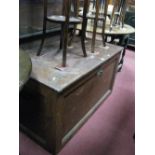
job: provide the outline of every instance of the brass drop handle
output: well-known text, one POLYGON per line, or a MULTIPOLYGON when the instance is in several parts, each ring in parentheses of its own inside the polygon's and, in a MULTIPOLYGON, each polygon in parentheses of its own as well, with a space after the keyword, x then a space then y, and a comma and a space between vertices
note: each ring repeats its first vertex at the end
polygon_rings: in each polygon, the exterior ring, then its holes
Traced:
POLYGON ((101 69, 97 72, 97 76, 100 77, 101 77, 104 71, 102 70, 104 69, 101 69))

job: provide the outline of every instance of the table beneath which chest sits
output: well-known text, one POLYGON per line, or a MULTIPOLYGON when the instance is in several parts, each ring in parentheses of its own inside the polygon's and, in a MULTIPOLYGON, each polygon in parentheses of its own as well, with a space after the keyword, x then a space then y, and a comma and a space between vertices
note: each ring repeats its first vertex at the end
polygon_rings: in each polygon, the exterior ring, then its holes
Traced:
MULTIPOLYGON (((109 44, 109 49, 105 50, 102 46, 101 41, 96 41, 96 50, 98 54, 94 54, 88 53, 88 57, 84 58, 82 55, 80 44, 80 41, 74 41, 73 48, 68 50, 67 61, 67 67, 63 70, 54 69, 61 63, 62 53, 56 53, 56 47, 58 47, 54 41, 46 53, 39 57, 35 56, 36 53, 30 52, 34 50, 27 50, 30 54, 33 66, 32 71, 31 78, 24 88, 21 94, 20 99, 20 128, 24 131, 35 140, 42 146, 54 154, 58 153, 60 150, 76 132, 86 121, 95 111, 111 92, 114 82, 115 76, 117 71, 117 67, 122 47, 117 46, 109 44)), ((90 50, 90 46, 91 40, 86 43, 87 52, 90 50)))

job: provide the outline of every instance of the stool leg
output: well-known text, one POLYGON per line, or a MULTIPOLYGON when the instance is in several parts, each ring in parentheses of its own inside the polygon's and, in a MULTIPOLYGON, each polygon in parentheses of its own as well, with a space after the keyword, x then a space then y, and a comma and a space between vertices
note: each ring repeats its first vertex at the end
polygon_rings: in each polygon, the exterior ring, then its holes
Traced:
POLYGON ((69 21, 70 12, 71 4, 71 0, 64 0, 65 4, 64 2, 64 13, 66 17, 66 20, 63 26, 63 31, 62 29, 63 33, 63 39, 62 37, 63 45, 63 56, 62 63, 62 67, 66 67, 67 52, 67 47, 68 39, 68 35, 69 21))
POLYGON ((82 33, 81 38, 81 40, 82 50, 85 58, 87 55, 85 45, 85 34, 83 35, 82 33))
POLYGON ((119 45, 122 46, 123 46, 123 50, 121 59, 119 63, 120 65, 121 63, 121 66, 119 70, 120 71, 121 71, 123 66, 125 54, 126 54, 126 50, 129 38, 129 35, 125 35, 125 36, 120 37, 120 41, 119 45))
POLYGON ((39 56, 40 55, 43 47, 44 42, 46 35, 46 26, 47 22, 46 24, 47 20, 46 21, 47 13, 47 0, 44 0, 43 2, 44 12, 43 25, 43 34, 42 39, 39 50, 38 49, 37 56, 39 56))
MULTIPOLYGON (((72 0, 74 11, 74 16, 77 17, 78 17, 79 1, 80 0, 72 0)), ((68 43, 68 46, 72 46, 71 45, 75 36, 76 30, 76 28, 77 24, 74 24, 74 27, 70 34, 70 39, 68 43)))
POLYGON ((82 50, 85 58, 87 55, 85 45, 85 40, 86 36, 85 36, 87 24, 87 17, 86 17, 88 10, 90 0, 84 0, 84 3, 83 16, 82 28, 81 33, 81 40, 82 50))
POLYGON ((94 53, 95 51, 95 47, 96 33, 97 25, 98 21, 99 11, 99 0, 96 0, 96 6, 95 4, 96 10, 96 12, 94 21, 93 34, 91 48, 91 52, 94 53))
POLYGON ((38 49, 37 56, 40 56, 44 43, 45 38, 46 34, 46 21, 44 21, 43 26, 43 34, 42 39, 39 50, 38 49))
POLYGON ((106 45, 106 42, 105 44, 106 40, 105 32, 106 22, 107 12, 108 4, 108 0, 105 0, 104 9, 104 19, 102 29, 102 40, 104 48, 106 45))
POLYGON ((63 44, 63 24, 61 24, 61 30, 60 41, 59 50, 62 50, 63 44))
POLYGON ((76 26, 75 24, 74 27, 70 34, 70 38, 68 42, 68 46, 72 46, 71 45, 75 36, 76 26))
POLYGON ((86 36, 85 37, 87 23, 87 19, 85 19, 83 18, 82 28, 81 35, 81 42, 82 50, 85 58, 87 56, 85 44, 85 40, 86 36))
POLYGON ((41 56, 40 55, 44 44, 46 33, 45 31, 47 30, 43 30, 43 34, 41 42, 39 49, 37 53, 37 56, 41 56))

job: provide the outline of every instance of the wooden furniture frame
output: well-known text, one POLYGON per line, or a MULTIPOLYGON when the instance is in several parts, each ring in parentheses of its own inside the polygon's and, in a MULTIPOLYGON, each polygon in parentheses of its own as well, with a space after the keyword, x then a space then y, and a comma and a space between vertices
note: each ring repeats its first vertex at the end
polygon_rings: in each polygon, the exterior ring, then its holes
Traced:
POLYGON ((121 25, 122 29, 124 27, 124 23, 125 15, 127 4, 127 0, 114 0, 113 5, 113 9, 110 22, 110 26, 109 28, 111 32, 112 29, 114 24, 115 25, 121 25))
MULTIPOLYGON (((92 42, 91 51, 93 54, 95 50, 95 46, 96 34, 97 24, 99 17, 99 0, 96 0, 95 5, 96 10, 95 15, 94 24, 93 33, 92 42)), ((105 25, 107 11, 107 0, 105 0, 104 10, 103 19, 102 18, 103 22, 102 31, 102 36, 103 38, 102 39, 104 47, 105 45, 104 33, 105 25)))
POLYGON ((88 0, 87 4, 88 6, 88 8, 89 8, 89 6, 92 1, 93 5, 94 9, 95 7, 95 15, 88 15, 89 9, 88 9, 87 12, 86 18, 87 20, 90 19, 94 21, 93 34, 92 38, 91 51, 93 54, 95 51, 95 43, 96 37, 97 25, 99 20, 103 21, 102 32, 102 40, 104 48, 106 46, 105 39, 105 35, 104 35, 106 20, 107 15, 108 1, 110 0, 105 0, 104 3, 104 12, 102 13, 100 13, 100 10, 102 6, 100 2, 100 0, 92 0, 94 1, 88 0), (103 16, 100 16, 101 15, 103 16))
MULTIPOLYGON (((44 11, 43 28, 43 35, 41 44, 38 52, 37 55, 38 56, 40 55, 44 42, 46 34, 46 28, 47 22, 55 22, 61 24, 61 30, 60 45, 59 50, 62 51, 63 55, 62 62, 62 67, 66 67, 67 51, 68 41, 68 37, 69 25, 75 25, 82 22, 83 27, 82 34, 85 34, 85 21, 85 15, 82 15, 84 16, 83 19, 84 17, 83 23, 77 16, 78 7, 79 1, 77 0, 63 0, 63 3, 62 16, 57 15, 49 16, 47 14, 47 0, 44 0, 44 11), (70 17, 71 5, 72 1, 73 3, 74 9, 74 13, 75 17, 70 17)), ((85 39, 85 35, 82 35, 81 38, 82 50, 85 58, 87 55, 85 47, 85 43, 84 41, 85 39)), ((86 2, 84 6, 86 11, 87 7, 86 2)), ((71 42, 68 44, 71 44, 72 39, 68 42, 71 42)), ((72 37, 73 37, 74 32, 73 34, 72 32, 72 37)), ((85 12, 83 13, 85 14, 85 12)))

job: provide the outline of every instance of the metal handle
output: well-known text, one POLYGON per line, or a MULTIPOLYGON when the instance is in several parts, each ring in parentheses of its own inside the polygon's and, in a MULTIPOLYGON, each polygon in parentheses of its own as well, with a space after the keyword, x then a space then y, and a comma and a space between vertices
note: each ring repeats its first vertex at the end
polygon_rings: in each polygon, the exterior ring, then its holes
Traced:
POLYGON ((99 77, 102 76, 103 72, 104 72, 103 69, 100 69, 97 73, 98 78, 99 77))

